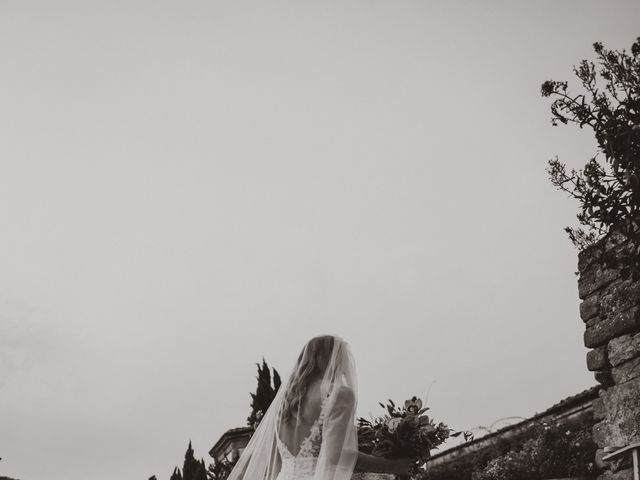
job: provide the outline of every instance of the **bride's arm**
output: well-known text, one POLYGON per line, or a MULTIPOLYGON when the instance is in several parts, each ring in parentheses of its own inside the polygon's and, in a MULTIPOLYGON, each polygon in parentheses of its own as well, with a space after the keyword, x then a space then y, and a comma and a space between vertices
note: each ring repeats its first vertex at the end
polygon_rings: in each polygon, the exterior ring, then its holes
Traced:
POLYGON ((356 470, 364 472, 383 473, 402 475, 408 475, 412 461, 407 459, 394 460, 390 460, 382 457, 378 457, 361 452, 358 452, 358 457, 355 465, 356 470))
POLYGON ((349 434, 347 432, 354 428, 354 423, 356 400, 354 392, 349 387, 339 387, 331 413, 331 417, 325 426, 324 437, 326 444, 326 455, 330 465, 337 466, 343 463, 349 463, 349 457, 355 464, 355 470, 378 473, 388 473, 402 475, 408 475, 413 462, 408 459, 392 460, 363 453, 357 450, 357 443, 354 437, 352 447, 356 450, 344 449, 350 441, 344 441, 349 434))
POLYGON ((367 472, 382 473, 388 473, 388 465, 386 465, 387 460, 381 457, 376 457, 359 451, 355 467, 357 471, 367 472))
POLYGON ((357 457, 357 444, 356 435, 354 431, 354 421, 356 402, 356 398, 354 392, 348 387, 342 386, 338 388, 324 423, 323 436, 323 455, 329 466, 337 467, 342 464, 355 464, 357 457))

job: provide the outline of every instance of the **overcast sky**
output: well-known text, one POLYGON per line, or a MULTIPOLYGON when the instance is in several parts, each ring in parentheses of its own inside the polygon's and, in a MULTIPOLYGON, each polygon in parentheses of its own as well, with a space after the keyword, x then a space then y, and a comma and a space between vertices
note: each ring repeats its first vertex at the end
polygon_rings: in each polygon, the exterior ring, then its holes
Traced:
POLYGON ((595 383, 586 369, 576 285, 576 253, 561 229, 574 220, 575 204, 548 184, 544 163, 557 154, 570 165, 581 166, 595 150, 590 131, 550 127, 549 102, 538 94, 545 79, 572 79, 571 66, 592 55, 592 42, 628 49, 640 30, 638 1, 435 2, 393 1, 379 2, 51 1, 0 1, 0 10, 0 474, 27 480, 145 480, 153 474, 166 480, 192 438, 197 456, 209 459, 206 452, 227 428, 243 425, 249 412, 249 392, 255 388, 255 363, 264 357, 286 375, 300 347, 312 334, 338 333, 351 343, 358 363, 361 414, 378 413, 377 401, 428 392, 433 415, 455 428, 472 428, 508 416, 529 416, 595 383))

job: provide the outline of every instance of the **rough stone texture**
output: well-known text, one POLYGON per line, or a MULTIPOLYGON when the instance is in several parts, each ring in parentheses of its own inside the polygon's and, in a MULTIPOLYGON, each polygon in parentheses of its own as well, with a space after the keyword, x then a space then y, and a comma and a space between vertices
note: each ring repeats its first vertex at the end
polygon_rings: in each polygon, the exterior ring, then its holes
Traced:
POLYGON ((603 318, 610 316, 629 309, 640 304, 640 282, 629 280, 615 282, 607 288, 605 293, 599 297, 599 316, 603 318))
POLYGON ((592 318, 596 317, 598 314, 600 309, 599 296, 596 294, 592 294, 585 299, 580 305, 580 315, 583 321, 587 321, 592 318))
POLYGON ((578 281, 578 291, 580 299, 585 299, 590 294, 619 278, 620 274, 618 270, 607 268, 601 265, 596 265, 585 271, 585 273, 581 275, 578 281))
POLYGON ((594 400, 592 404, 594 420, 599 421, 604 419, 606 415, 606 412, 604 402, 602 398, 597 398, 599 399, 594 400))
POLYGON ((587 354, 587 366, 588 370, 593 371, 603 370, 604 368, 608 366, 607 348, 606 344, 593 350, 590 350, 587 354))
POLYGON ((637 412, 638 406, 638 393, 640 393, 640 384, 636 381, 634 386, 632 382, 622 385, 618 385, 610 388, 611 392, 606 394, 610 397, 606 400, 605 415, 604 420, 594 426, 594 441, 601 447, 608 447, 625 446, 630 443, 640 441, 640 417, 637 412))
POLYGON ((626 361, 634 358, 640 355, 640 334, 631 335, 627 334, 613 339, 607 344, 607 355, 612 366, 617 366, 626 361))
POLYGON ((588 324, 584 336, 584 344, 591 349, 602 345, 612 339, 624 334, 640 330, 640 307, 635 307, 624 311, 612 314, 606 318, 600 318, 590 326, 588 324))
POLYGON ((608 387, 609 386, 614 385, 614 382, 611 370, 600 371, 594 372, 594 379, 604 387, 608 387))
POLYGON ((596 255, 593 254, 593 249, 589 248, 578 253, 578 271, 581 275, 585 274, 588 269, 597 261, 596 255))
POLYGON ((598 480, 633 480, 633 469, 625 469, 612 473, 607 473, 598 477, 598 480))
MULTIPOLYGON (((640 393, 640 378, 636 378, 632 381, 611 387, 601 396, 602 404, 598 405, 594 401, 594 416, 598 408, 597 416, 604 419, 593 426, 593 439, 600 448, 624 446, 640 440, 640 407, 639 403, 640 393)), ((609 466, 615 470, 618 464, 609 466)))
POLYGON ((593 328, 595 327, 597 323, 599 323, 601 319, 597 316, 585 321, 585 327, 586 329, 593 328))
POLYGON ((616 252, 621 250, 628 246, 629 244, 627 236, 617 231, 613 231, 606 236, 598 245, 590 247, 580 252, 578 256, 578 269, 581 275, 583 274, 589 269, 601 262, 604 246, 604 251, 609 252, 616 252))
POLYGON ((592 437, 594 441, 598 447, 603 448, 607 446, 608 430, 608 424, 604 421, 599 423, 595 424, 592 430, 592 437))
MULTIPOLYGON (((613 368, 611 373, 613 379, 616 384, 621 384, 629 381, 640 376, 640 356, 633 359, 613 368)), ((637 407, 640 408, 640 388, 637 393, 638 394, 637 401, 637 407)))
POLYGON ((596 451, 595 462, 599 469, 604 469, 608 466, 607 465, 602 459, 605 454, 604 449, 600 448, 596 451))

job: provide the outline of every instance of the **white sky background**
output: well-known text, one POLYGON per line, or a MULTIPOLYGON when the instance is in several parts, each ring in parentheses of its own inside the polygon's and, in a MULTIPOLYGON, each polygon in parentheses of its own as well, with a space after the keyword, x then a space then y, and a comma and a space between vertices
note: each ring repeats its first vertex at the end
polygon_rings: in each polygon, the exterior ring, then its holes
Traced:
POLYGON ((255 363, 264 356, 285 375, 304 341, 316 333, 338 333, 351 343, 360 369, 360 414, 378 413, 377 401, 425 394, 430 383, 432 414, 456 428, 469 428, 512 415, 528 416, 595 383, 586 369, 576 285, 576 253, 561 228, 574 222, 575 204, 548 184, 544 162, 555 155, 580 167, 594 150, 591 131, 550 127, 549 101, 539 96, 540 83, 548 78, 574 80, 570 67, 591 54, 594 40, 627 50, 640 31, 640 7, 636 1, 494 2, 62 2, 2 1, 0 8, 0 452, 0 474, 31 480, 167 479, 191 440, 201 458, 225 429, 244 424, 255 383, 255 363))

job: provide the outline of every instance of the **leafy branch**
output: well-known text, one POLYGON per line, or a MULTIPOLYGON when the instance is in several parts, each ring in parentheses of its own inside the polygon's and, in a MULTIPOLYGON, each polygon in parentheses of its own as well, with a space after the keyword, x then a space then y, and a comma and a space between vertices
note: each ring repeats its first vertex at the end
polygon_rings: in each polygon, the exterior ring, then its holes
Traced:
MULTIPOLYGON (((553 185, 579 202, 578 228, 570 227, 565 228, 572 243, 581 250, 595 244, 614 229, 629 238, 639 239, 640 231, 638 220, 640 213, 640 36, 632 46, 631 52, 608 50, 600 42, 593 45, 597 59, 595 63, 583 59, 573 70, 582 85, 583 92, 576 94, 568 93, 568 82, 548 80, 541 85, 541 96, 554 99, 551 105, 552 126, 575 124, 581 128, 588 127, 593 130, 598 146, 598 153, 580 170, 569 170, 557 157, 548 162, 547 172, 553 185)), ((640 277, 639 252, 631 251, 626 253, 619 266, 628 274, 640 277)))

